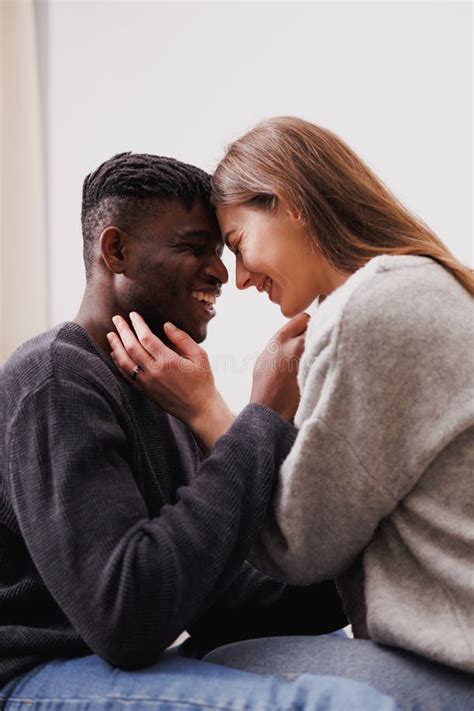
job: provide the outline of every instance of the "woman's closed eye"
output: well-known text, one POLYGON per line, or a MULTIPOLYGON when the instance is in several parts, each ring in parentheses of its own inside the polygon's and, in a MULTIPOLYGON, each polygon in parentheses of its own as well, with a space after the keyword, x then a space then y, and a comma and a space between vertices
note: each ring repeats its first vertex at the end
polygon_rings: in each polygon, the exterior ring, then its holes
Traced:
POLYGON ((240 254, 240 247, 239 249, 240 239, 238 242, 237 240, 234 244, 230 245, 228 246, 237 258, 240 254))

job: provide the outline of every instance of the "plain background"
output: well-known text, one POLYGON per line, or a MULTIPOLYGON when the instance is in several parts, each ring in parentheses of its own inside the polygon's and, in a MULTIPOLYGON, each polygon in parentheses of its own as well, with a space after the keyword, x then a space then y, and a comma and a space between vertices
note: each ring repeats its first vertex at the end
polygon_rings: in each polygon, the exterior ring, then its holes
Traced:
MULTIPOLYGON (((469 2, 190 2, 37 2, 48 203, 49 320, 52 324, 75 317, 84 285, 80 223, 81 186, 84 176, 113 154, 128 150, 170 155, 212 171, 228 143, 264 117, 282 114, 298 115, 336 131, 377 172, 399 198, 433 227, 460 260, 472 264, 472 8, 469 2)), ((233 282, 233 256, 228 253, 225 260, 230 272, 230 284, 219 301, 217 318, 210 324, 207 343, 218 385, 231 406, 237 411, 248 401, 253 361, 271 334, 285 322, 278 309, 254 290, 238 292, 233 282)))

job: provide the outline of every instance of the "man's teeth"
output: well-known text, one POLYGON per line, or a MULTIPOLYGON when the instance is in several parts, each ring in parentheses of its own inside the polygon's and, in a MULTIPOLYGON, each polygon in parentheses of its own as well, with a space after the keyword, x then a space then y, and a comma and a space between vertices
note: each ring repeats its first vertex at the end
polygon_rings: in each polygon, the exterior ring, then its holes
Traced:
POLYGON ((206 302, 208 306, 213 306, 216 302, 216 296, 211 294, 197 291, 193 291, 195 292, 192 292, 192 296, 197 300, 202 302, 206 302))
POLYGON ((270 293, 272 284, 272 280, 271 279, 267 277, 263 286, 263 290, 268 294, 270 293))

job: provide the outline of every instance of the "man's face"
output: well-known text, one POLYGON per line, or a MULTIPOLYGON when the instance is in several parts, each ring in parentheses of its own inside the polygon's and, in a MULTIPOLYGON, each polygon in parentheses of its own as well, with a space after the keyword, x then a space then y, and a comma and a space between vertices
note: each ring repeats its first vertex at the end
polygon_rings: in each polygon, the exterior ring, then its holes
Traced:
POLYGON ((124 312, 134 310, 141 314, 156 335, 162 335, 162 326, 167 320, 185 331, 197 342, 203 341, 207 334, 207 323, 216 315, 212 303, 220 293, 221 284, 228 282, 228 273, 221 259, 224 244, 217 221, 211 209, 197 200, 189 211, 180 200, 172 200, 161 206, 156 217, 145 218, 138 234, 134 235, 129 247, 128 266, 122 278, 119 297, 124 312))

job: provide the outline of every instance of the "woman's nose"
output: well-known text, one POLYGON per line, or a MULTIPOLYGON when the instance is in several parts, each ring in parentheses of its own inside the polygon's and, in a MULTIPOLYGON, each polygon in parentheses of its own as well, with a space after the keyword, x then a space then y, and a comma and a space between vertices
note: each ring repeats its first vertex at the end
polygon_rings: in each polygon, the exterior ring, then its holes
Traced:
POLYGON ((236 284, 237 288, 242 290, 250 287, 253 283, 253 277, 252 273, 247 270, 242 264, 239 259, 236 264, 236 284))

